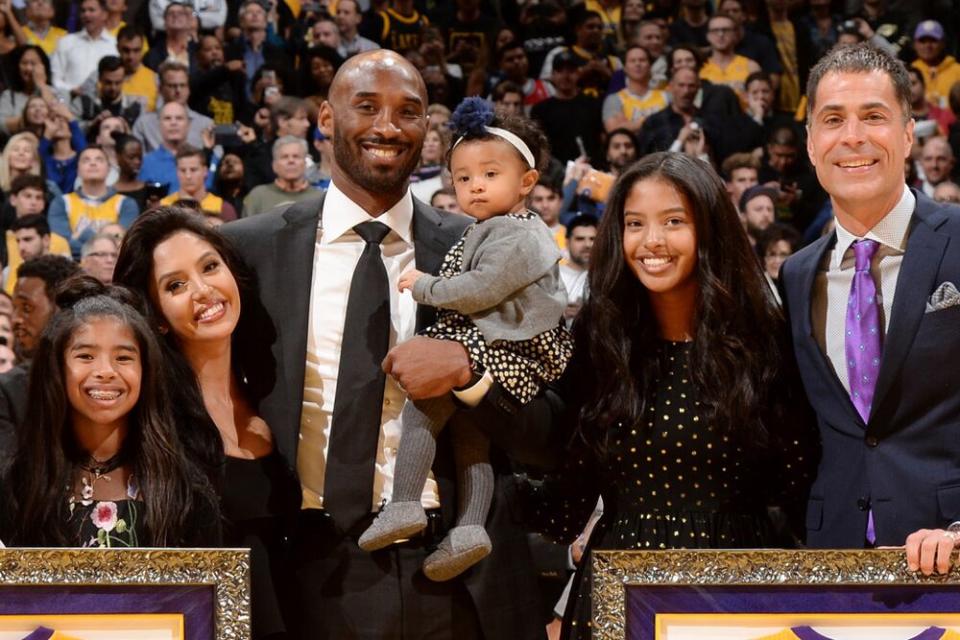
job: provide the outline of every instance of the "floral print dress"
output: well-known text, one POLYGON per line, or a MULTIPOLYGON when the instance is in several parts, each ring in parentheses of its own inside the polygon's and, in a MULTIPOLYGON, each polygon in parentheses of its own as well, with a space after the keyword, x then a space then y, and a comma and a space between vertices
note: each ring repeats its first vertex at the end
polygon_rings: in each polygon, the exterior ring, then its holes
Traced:
POLYGON ((69 530, 75 532, 74 541, 78 547, 135 547, 140 546, 139 542, 145 505, 141 499, 135 478, 132 474, 127 481, 126 498, 119 500, 93 500, 93 487, 85 477, 81 478, 83 486, 79 498, 71 494, 69 501, 69 530))

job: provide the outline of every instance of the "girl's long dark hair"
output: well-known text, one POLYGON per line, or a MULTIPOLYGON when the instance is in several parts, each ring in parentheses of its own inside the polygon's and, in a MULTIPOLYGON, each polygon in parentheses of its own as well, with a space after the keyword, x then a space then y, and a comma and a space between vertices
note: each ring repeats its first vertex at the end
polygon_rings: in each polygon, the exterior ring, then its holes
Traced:
MULTIPOLYGON (((204 221, 201 214, 179 207, 160 207, 141 215, 130 228, 124 238, 114 272, 114 281, 142 294, 147 301, 147 317, 153 327, 158 328, 166 323, 161 311, 153 302, 149 294, 153 273, 153 253, 159 244, 178 232, 189 232, 208 242, 221 257, 237 282, 241 307, 239 322, 233 334, 232 364, 237 378, 242 384, 245 397, 256 407, 272 383, 261 376, 247 375, 263 369, 264 355, 257 347, 271 342, 253 327, 260 308, 253 274, 226 239, 204 221)), ((172 379, 177 381, 171 392, 182 440, 188 453, 208 469, 211 476, 215 478, 224 458, 222 437, 206 410, 197 377, 181 350, 175 335, 169 330, 160 340, 163 357, 162 362, 172 379)))
POLYGON ((681 153, 664 152, 648 155, 625 171, 615 183, 593 247, 589 277, 590 294, 574 327, 578 365, 586 374, 578 386, 583 394, 578 429, 580 437, 601 456, 606 454, 608 437, 618 423, 633 424, 641 418, 657 368, 659 328, 646 290, 626 264, 623 249, 624 208, 633 186, 645 178, 667 181, 681 193, 694 220, 697 242, 696 276, 700 290, 693 325, 696 329, 690 356, 690 372, 707 420, 746 445, 766 446, 772 427, 764 417, 783 365, 781 355, 785 324, 736 213, 718 175, 703 161, 681 153))
POLYGON ((128 418, 128 432, 123 445, 124 454, 136 477, 145 507, 143 539, 145 546, 178 546, 197 537, 191 517, 200 511, 215 517, 216 504, 209 481, 185 455, 178 438, 167 392, 170 384, 162 368, 159 344, 138 308, 142 305, 137 295, 120 287, 109 287, 88 276, 76 276, 63 284, 57 298, 59 309, 42 335, 31 366, 27 410, 23 428, 18 431, 18 449, 8 476, 7 499, 12 501, 11 536, 15 545, 68 546, 79 543, 67 534, 68 497, 75 487, 76 456, 82 454, 72 434, 71 411, 65 389, 64 354, 74 333, 86 323, 99 318, 114 318, 132 330, 139 349, 142 369, 140 397, 128 418))

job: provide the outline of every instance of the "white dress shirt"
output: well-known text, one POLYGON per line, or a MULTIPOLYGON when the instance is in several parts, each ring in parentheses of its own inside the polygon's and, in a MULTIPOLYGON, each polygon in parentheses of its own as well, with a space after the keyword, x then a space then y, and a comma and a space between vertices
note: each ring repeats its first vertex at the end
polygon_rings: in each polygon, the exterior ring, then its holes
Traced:
POLYGON ((825 254, 817 273, 813 294, 811 316, 815 339, 828 358, 838 378, 849 393, 849 385, 845 351, 846 312, 855 266, 855 258, 852 245, 855 241, 866 238, 877 241, 880 245, 871 263, 871 273, 877 285, 882 304, 881 313, 885 336, 888 330, 894 295, 907 242, 910 222, 915 206, 915 196, 905 185, 901 198, 888 214, 862 237, 857 237, 836 221, 836 243, 833 249, 825 254))
MULTIPOLYGON (((297 467, 302 487, 302 508, 323 508, 325 465, 334 406, 344 324, 351 280, 365 243, 352 229, 358 224, 374 219, 331 183, 324 202, 314 251, 303 402, 297 459, 297 467)), ((389 346, 393 347, 415 335, 417 306, 409 291, 401 293, 397 290, 401 273, 415 267, 415 250, 413 238, 413 200, 409 191, 394 206, 375 219, 387 225, 391 230, 381 243, 383 259, 389 282, 391 318, 389 346)), ((405 394, 393 378, 387 375, 381 417, 381 431, 378 445, 371 510, 375 511, 391 498, 396 454, 401 434, 401 410, 406 399, 405 394)), ((440 505, 436 482, 430 474, 421 497, 424 508, 435 508, 440 505)))
POLYGON ((108 55, 118 55, 115 38, 104 27, 97 38, 92 37, 85 29, 62 37, 59 41, 50 59, 52 80, 53 86, 59 90, 68 91, 83 84, 90 74, 96 72, 101 58, 108 55))

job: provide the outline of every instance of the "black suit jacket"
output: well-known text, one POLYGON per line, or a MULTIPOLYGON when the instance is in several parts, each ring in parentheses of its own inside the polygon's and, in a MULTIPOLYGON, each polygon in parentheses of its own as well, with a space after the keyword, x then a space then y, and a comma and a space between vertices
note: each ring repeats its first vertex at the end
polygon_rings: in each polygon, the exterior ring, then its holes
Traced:
MULTIPOLYGON (((267 315, 262 335, 270 341, 277 374, 260 405, 260 412, 273 431, 277 448, 295 472, 303 392, 313 255, 322 200, 296 204, 282 211, 273 211, 225 225, 223 230, 258 276, 261 299, 267 315)), ((496 448, 491 453, 497 484, 487 528, 493 542, 492 554, 460 577, 475 603, 487 640, 540 638, 544 635, 535 573, 525 533, 520 524, 516 495, 504 449, 527 461, 544 454, 551 435, 541 427, 542 410, 525 411, 523 421, 503 390, 496 384, 477 408, 469 412, 491 437, 496 448)), ((457 241, 470 221, 465 217, 442 213, 414 199, 413 231, 417 269, 435 274, 447 250, 457 241)), ((440 438, 433 470, 439 486, 445 525, 451 526, 455 518, 455 473, 449 440, 444 433, 440 438)), ((427 327, 435 319, 435 310, 421 305, 417 311, 417 329, 427 327)))
POLYGON ((5 470, 11 460, 17 445, 17 431, 23 423, 26 410, 29 378, 29 363, 23 363, 0 375, 0 470, 5 470))
POLYGON ((927 300, 941 284, 948 282, 960 287, 960 206, 938 204, 915 191, 917 201, 897 284, 871 414, 864 424, 827 358, 813 337, 811 303, 816 274, 823 256, 837 242, 833 233, 792 256, 783 266, 782 277, 795 351, 805 388, 818 417, 823 449, 818 475, 811 491, 806 517, 809 546, 853 549, 864 545, 868 509, 873 509, 878 545, 903 545, 907 535, 921 528, 944 527, 960 518, 960 377, 960 305, 925 313, 927 300))

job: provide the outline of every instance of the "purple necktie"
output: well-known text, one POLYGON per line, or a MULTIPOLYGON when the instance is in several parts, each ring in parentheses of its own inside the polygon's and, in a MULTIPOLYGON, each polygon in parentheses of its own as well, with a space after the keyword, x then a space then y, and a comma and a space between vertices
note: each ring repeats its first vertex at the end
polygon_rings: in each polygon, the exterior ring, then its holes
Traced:
MULTIPOLYGON (((871 262, 880 244, 873 240, 861 240, 854 243, 855 269, 849 297, 846 318, 845 353, 846 357, 850 395, 853 403, 866 425, 869 419, 877 377, 879 372, 882 349, 882 331, 876 285, 870 271, 871 262)), ((874 545, 876 538, 872 508, 868 513, 866 540, 874 545)))

